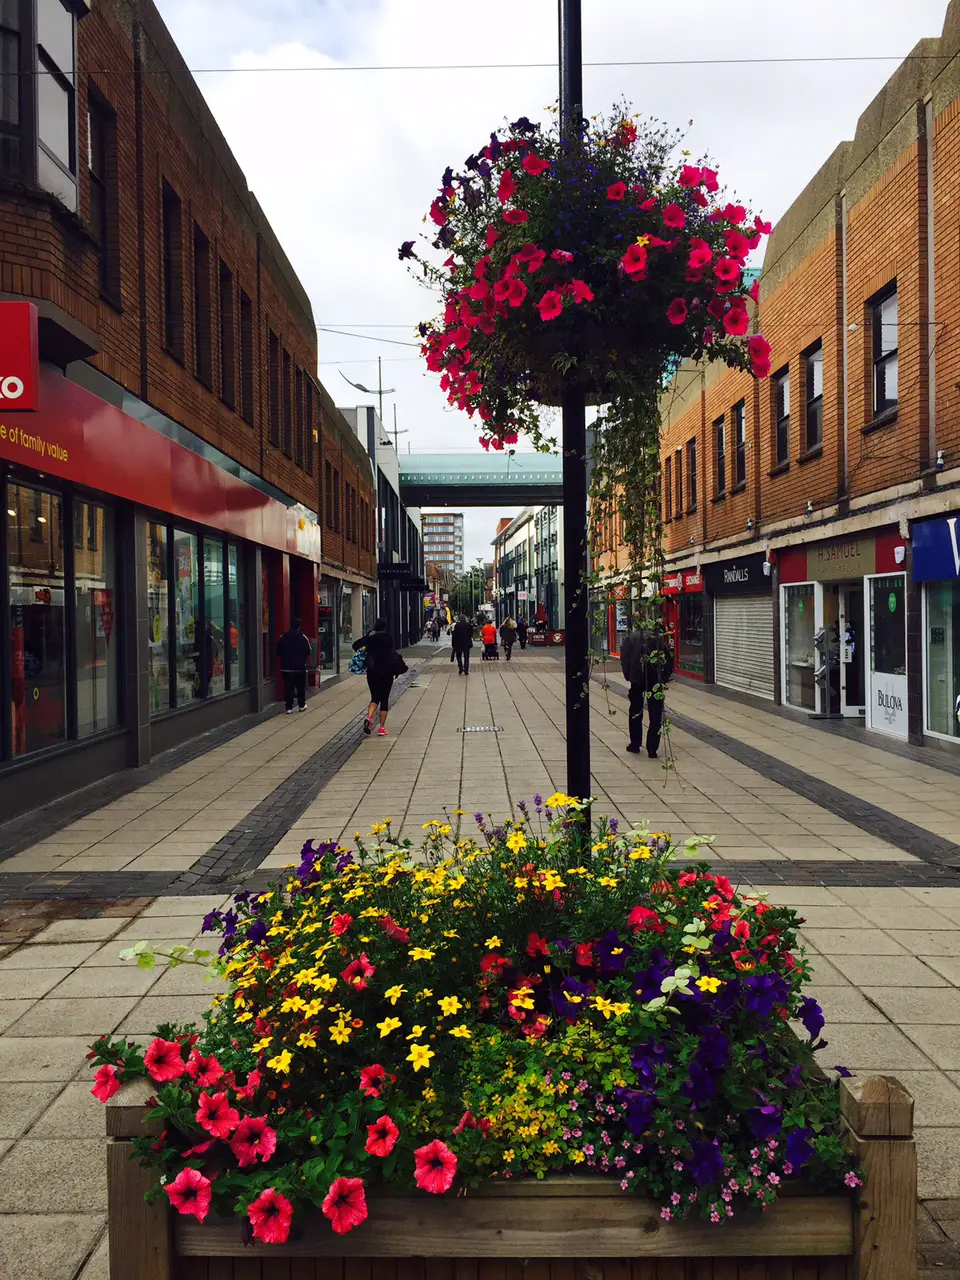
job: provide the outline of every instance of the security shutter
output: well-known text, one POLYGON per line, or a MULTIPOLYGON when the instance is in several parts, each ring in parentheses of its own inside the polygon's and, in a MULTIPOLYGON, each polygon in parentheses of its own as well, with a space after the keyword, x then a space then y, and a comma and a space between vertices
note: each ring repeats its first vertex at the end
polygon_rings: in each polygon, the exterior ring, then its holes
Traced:
POLYGON ((715 668, 717 684, 773 700, 774 690, 773 604, 771 595, 747 596, 718 596, 715 600, 715 668))

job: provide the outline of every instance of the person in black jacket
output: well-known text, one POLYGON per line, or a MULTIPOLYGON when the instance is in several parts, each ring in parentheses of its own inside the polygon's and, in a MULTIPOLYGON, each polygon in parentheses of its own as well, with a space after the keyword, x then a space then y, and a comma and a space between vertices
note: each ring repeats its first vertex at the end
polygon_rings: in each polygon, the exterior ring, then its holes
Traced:
POLYGON ((300 712, 306 711, 306 669, 312 654, 311 642, 301 631, 299 620, 294 619, 290 629, 282 634, 276 645, 276 652, 280 661, 285 696, 286 714, 292 714, 295 693, 300 712))
POLYGON ((526 619, 521 616, 517 621, 517 638, 519 642, 521 650, 525 650, 527 641, 528 625, 526 619))
POLYGON ((458 664, 459 674, 469 675, 470 651, 473 645, 473 627, 464 614, 460 614, 452 630, 452 650, 458 664))
POLYGON ((658 624, 651 628, 630 631, 622 643, 620 657, 622 673, 630 685, 629 700, 629 727, 630 741, 626 749, 630 753, 640 753, 643 734, 643 711, 645 698, 649 722, 646 743, 647 754, 651 758, 657 758, 661 736, 666 686, 672 674, 673 661, 666 635, 658 624))
POLYGON ((406 670, 402 658, 397 652, 385 619, 377 618, 370 633, 353 643, 353 650, 365 649, 367 654, 366 675, 371 699, 363 726, 364 735, 372 734, 373 718, 379 707, 379 736, 387 736, 386 724, 389 707, 389 699, 395 677, 399 671, 406 670))

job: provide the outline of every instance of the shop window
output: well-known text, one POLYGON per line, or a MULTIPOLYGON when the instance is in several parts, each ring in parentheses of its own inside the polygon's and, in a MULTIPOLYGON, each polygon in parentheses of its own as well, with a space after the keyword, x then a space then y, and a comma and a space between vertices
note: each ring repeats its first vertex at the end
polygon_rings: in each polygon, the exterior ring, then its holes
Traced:
POLYGON ((777 466, 789 463, 790 401, 790 391, 789 368, 785 367, 773 376, 773 391, 775 422, 775 461, 777 466))
POLYGON ((261 561, 261 618, 260 622, 261 650, 261 675, 264 680, 274 678, 276 673, 276 664, 274 652, 274 592, 276 569, 273 553, 263 550, 261 561))
POLYGON ((209 239, 195 223, 193 234, 195 375, 207 388, 212 388, 212 367, 211 348, 212 344, 211 303, 211 256, 209 239))
POLYGON ((87 530, 87 544, 84 550, 75 554, 74 576, 75 606, 75 640, 77 695, 77 735, 82 739, 119 723, 118 689, 119 661, 119 640, 117 631, 116 560, 113 510, 97 503, 76 499, 74 506, 82 511, 87 530))
POLYGON ((229 612, 227 634, 227 644, 229 688, 234 691, 247 685, 247 608, 245 568, 243 550, 232 542, 228 547, 228 604, 229 612))
POLYGON ((731 410, 731 416, 733 429, 735 457, 734 455, 735 487, 740 488, 746 484, 746 452, 745 429, 745 402, 741 401, 731 410))
POLYGON ((175 629, 174 634, 175 698, 176 706, 185 706, 202 695, 201 651, 199 645, 199 576, 197 536, 176 529, 173 536, 175 629))
POLYGON ((162 191, 162 224, 163 306, 164 345, 169 354, 182 364, 184 360, 182 210, 180 198, 169 184, 164 181, 162 191))
POLYGON ((805 441, 806 452, 819 448, 822 444, 823 435, 822 426, 823 404, 823 362, 822 343, 818 341, 804 354, 806 394, 805 419, 806 434, 805 441))
POLYGON ((682 516, 684 507, 683 474, 683 454, 682 449, 677 448, 675 456, 675 510, 678 518, 682 516))
POLYGON ((149 522, 146 531, 148 642, 151 718, 169 710, 171 701, 169 631, 169 576, 167 528, 162 524, 149 522))
POLYGON ((254 337, 253 305, 252 301, 245 291, 240 290, 240 412, 243 420, 252 425, 254 421, 254 383, 253 379, 255 344, 254 337))
POLYGON ((713 423, 713 431, 715 446, 715 463, 716 497, 722 497, 726 491, 726 439, 725 418, 722 416, 713 423))
POLYGON ((905 578, 903 574, 870 578, 871 592, 871 669, 875 674, 906 675, 905 578))
POLYGON ((678 628, 676 665, 684 671, 696 674, 702 674, 704 669, 703 624, 703 596, 700 592, 682 595, 678 599, 678 628))
POLYGON ((120 299, 120 278, 116 138, 116 115, 92 84, 88 88, 88 167, 91 209, 90 224, 97 246, 99 285, 101 295, 118 307, 120 299))
POLYGON ((784 588, 785 648, 786 681, 785 700, 790 706, 812 710, 815 706, 814 584, 789 585, 784 588))
POLYGON ((40 186, 55 195, 72 211, 77 209, 74 18, 60 0, 37 0, 37 60, 36 95, 38 145, 37 154, 37 174, 40 186))
POLYGON ((20 104, 22 76, 21 75, 20 0, 0 0, 0 174, 12 177, 20 176, 23 156, 20 136, 21 118, 20 104))
POLYGON ((668 455, 664 461, 664 477, 663 481, 664 501, 664 519, 667 523, 672 520, 673 512, 673 499, 672 456, 668 455))
POLYGON ((231 410, 236 408, 236 346, 234 279, 232 271, 220 260, 218 296, 220 372, 220 397, 231 410))
MULTIPOLYGON (((695 438, 688 441, 686 448, 687 452, 687 477, 688 499, 689 503, 688 510, 693 513, 697 508, 698 503, 697 480, 697 443, 695 438)), ((622 528, 621 530, 621 542, 622 540, 622 528)))
POLYGON ((291 359, 287 350, 282 351, 282 392, 283 426, 282 449, 287 458, 292 458, 292 447, 293 421, 291 391, 291 359))
POLYGON ((203 580, 204 602, 203 659, 202 677, 204 697, 214 697, 222 695, 226 690, 226 628, 225 609, 224 550, 223 543, 212 537, 203 537, 203 580))
POLYGON ((279 337, 270 330, 268 338, 268 407, 270 444, 279 448, 281 429, 280 419, 281 409, 281 365, 279 337))
POLYGON ((960 724, 955 710, 957 699, 960 695, 960 580, 927 583, 925 587, 926 627, 925 641, 926 645, 926 727, 929 732, 955 738, 960 737, 960 724))
POLYGON ((875 417, 895 411, 898 404, 898 303, 896 284, 893 284, 872 300, 870 304, 872 321, 873 395, 873 407, 875 417))
POLYGON ((65 581, 62 539, 62 500, 58 495, 24 486, 8 485, 7 494, 8 583, 10 612, 11 707, 12 755, 19 756, 63 742, 67 736, 65 581), (32 535, 35 525, 42 532, 39 540, 32 535))

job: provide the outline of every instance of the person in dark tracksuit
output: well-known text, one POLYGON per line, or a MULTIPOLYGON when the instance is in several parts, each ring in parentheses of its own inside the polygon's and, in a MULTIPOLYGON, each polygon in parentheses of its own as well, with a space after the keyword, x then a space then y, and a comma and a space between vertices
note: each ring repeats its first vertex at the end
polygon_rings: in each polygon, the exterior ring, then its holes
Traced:
POLYGON ((364 735, 370 735, 373 727, 373 718, 379 707, 379 736, 387 736, 386 724, 389 707, 389 698, 397 671, 405 670, 401 657, 397 652, 385 619, 378 618, 369 634, 353 643, 354 651, 366 649, 366 673, 370 697, 368 711, 363 724, 364 735))
POLYGON ((461 614, 452 630, 452 655, 457 661, 460 674, 469 674, 470 651, 473 646, 473 627, 465 615, 461 614))
POLYGON ((661 736, 666 686, 673 672, 673 661, 667 638, 661 627, 656 626, 650 630, 639 629, 631 631, 622 642, 620 658, 622 674, 629 683, 629 729, 630 741, 626 749, 630 753, 640 753, 643 737, 643 712, 645 699, 648 713, 647 753, 650 758, 657 758, 661 736))
POLYGON ((295 694, 300 712, 306 711, 306 669, 312 654, 311 642, 301 630, 299 620, 294 619, 290 629, 282 634, 276 645, 276 652, 280 662, 284 688, 286 714, 292 714, 295 694))

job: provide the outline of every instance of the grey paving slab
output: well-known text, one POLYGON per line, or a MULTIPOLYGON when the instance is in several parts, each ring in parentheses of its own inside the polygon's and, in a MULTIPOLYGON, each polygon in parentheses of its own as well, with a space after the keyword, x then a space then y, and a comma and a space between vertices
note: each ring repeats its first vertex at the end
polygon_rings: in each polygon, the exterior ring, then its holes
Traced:
POLYGON ((69 1083, 31 1127, 29 1133, 30 1139, 41 1138, 90 1139, 103 1140, 105 1121, 103 1104, 91 1094, 92 1071, 90 1081, 69 1083))
POLYGON ((891 1021, 900 1026, 906 1023, 921 1023, 948 1026, 960 1025, 960 990, 952 988, 863 987, 863 992, 891 1021))
POLYGON ((29 944, 21 946, 0 960, 0 973, 15 970, 45 968, 71 968, 80 964, 98 951, 100 944, 95 942, 60 944, 29 944))
POLYGON ((31 939, 31 943, 66 943, 96 941, 103 941, 112 937, 123 927, 123 919, 97 917, 93 918, 65 919, 52 922, 31 939))
POLYGON ((960 1070, 960 1025, 950 1025, 917 1024, 911 1021, 901 1024, 903 1031, 926 1055, 938 1068, 945 1070, 960 1070))
POLYGON ((69 968, 59 968, 53 967, 37 969, 15 969, 7 971, 0 971, 0 999, 35 998, 43 995, 69 975, 73 971, 69 968))
POLYGON ((46 1215, 28 1212, 0 1216, 0 1275, 15 1280, 74 1280, 104 1230, 105 1218, 104 1214, 84 1213, 77 1214, 53 1213, 46 1215))
POLYGON ((17 1083, 6 1081, 0 1085, 0 1139, 17 1139, 32 1125, 55 1100, 63 1086, 54 1080, 43 1083, 17 1083))
POLYGON ((73 1078, 89 1051, 89 1037, 48 1036, 31 1038, 1 1036, 0 1041, 0 1085, 10 1082, 45 1083, 51 1081, 66 1082, 73 1078))
POLYGON ((61 1214, 102 1213, 106 1211, 106 1142, 101 1138, 34 1138, 29 1136, 19 1140, 3 1159, 0 1181, 0 1214, 22 1213, 61 1214))
POLYGON ((115 997, 57 998, 51 995, 35 1003, 7 1031, 7 1036, 86 1036, 93 1039, 100 1035, 112 1033, 138 1001, 136 996, 115 997))

